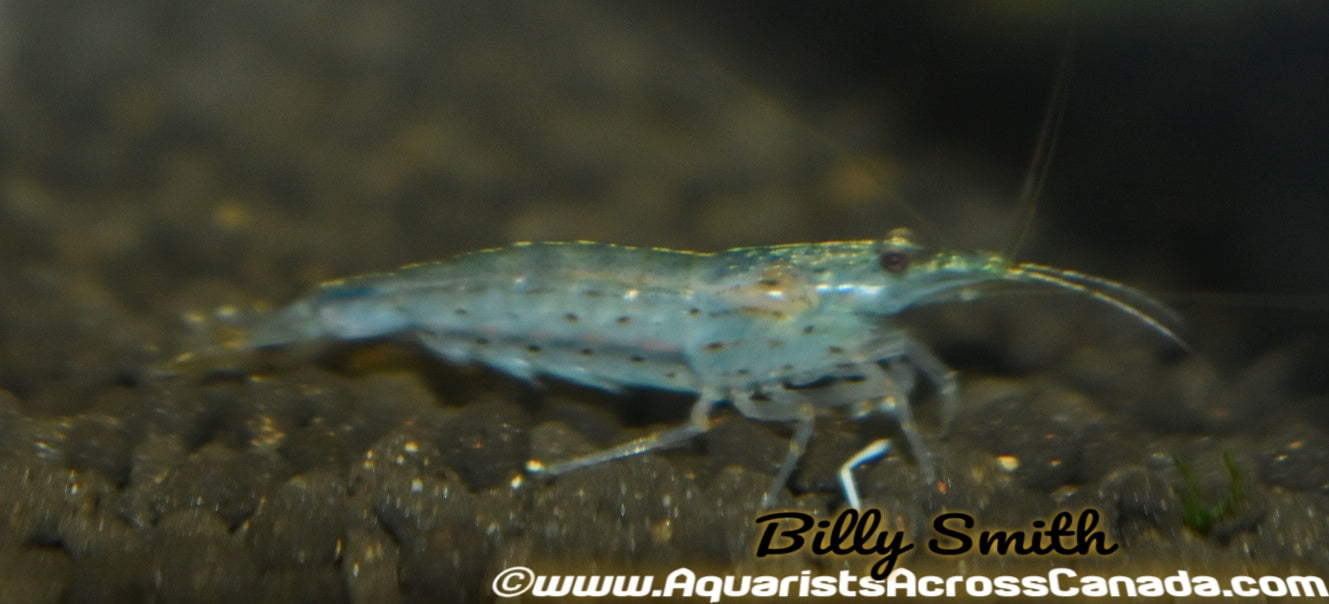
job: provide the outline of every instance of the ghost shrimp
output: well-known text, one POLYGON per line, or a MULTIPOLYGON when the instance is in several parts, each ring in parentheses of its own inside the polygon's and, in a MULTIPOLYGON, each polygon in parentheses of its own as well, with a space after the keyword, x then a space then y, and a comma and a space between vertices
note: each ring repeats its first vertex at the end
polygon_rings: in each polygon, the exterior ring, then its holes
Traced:
MULTIPOLYGON (((465 254, 446 261, 406 266, 396 271, 330 282, 267 320, 249 336, 248 346, 269 347, 318 338, 357 339, 404 333, 415 335, 428 349, 452 363, 482 363, 525 380, 548 376, 611 391, 642 387, 691 393, 697 396, 687 423, 581 457, 549 463, 530 461, 528 472, 554 476, 680 443, 708 431, 714 407, 727 402, 748 418, 794 424, 787 452, 763 501, 767 502, 784 488, 810 439, 818 411, 838 409, 856 419, 876 414, 896 420, 927 482, 935 482, 935 472, 908 400, 918 374, 932 383, 942 400, 943 434, 958 410, 957 374, 894 323, 895 315, 910 307, 972 300, 1001 283, 1047 286, 1094 298, 1128 314, 1168 339, 1180 340, 1159 316, 1168 316, 1165 308, 1135 290, 1101 278, 1030 263, 1014 263, 994 253, 927 251, 900 228, 884 239, 779 245, 705 253, 593 243, 526 243, 465 254)), ((890 440, 876 440, 844 462, 837 476, 848 506, 862 506, 853 475, 856 467, 890 452, 890 440)))

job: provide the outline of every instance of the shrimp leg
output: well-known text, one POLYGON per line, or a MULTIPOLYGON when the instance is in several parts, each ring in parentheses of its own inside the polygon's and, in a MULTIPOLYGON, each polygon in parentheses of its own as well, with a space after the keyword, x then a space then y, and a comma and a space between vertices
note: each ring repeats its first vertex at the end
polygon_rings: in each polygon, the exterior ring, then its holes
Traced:
POLYGON ((771 486, 763 496, 762 507, 769 507, 773 500, 775 493, 782 491, 803 455, 812 434, 815 421, 815 407, 810 399, 800 394, 786 390, 782 386, 761 391, 770 401, 760 403, 754 400, 745 392, 734 397, 734 405, 744 416, 765 421, 796 421, 795 431, 789 442, 789 446, 784 459, 771 486))
MULTIPOLYGON (((877 414, 895 419, 918 463, 925 482, 935 482, 936 474, 930 455, 924 445, 907 396, 913 386, 915 367, 902 356, 884 368, 875 362, 863 362, 846 369, 846 373, 852 372, 856 379, 828 386, 825 393, 842 404, 851 400, 851 417, 860 418, 877 414)), ((853 474, 856 469, 887 454, 892 448, 890 439, 877 439, 849 458, 840 468, 838 478, 848 506, 858 508, 861 504, 853 474)), ((941 388, 945 388, 947 382, 943 381, 941 388)))
POLYGON ((527 471, 533 474, 553 477, 606 462, 634 456, 648 451, 669 447, 696 437, 711 429, 710 411, 724 399, 709 391, 703 391, 691 408, 689 422, 685 425, 660 431, 622 443, 613 447, 552 464, 546 465, 534 460, 527 462, 527 471))

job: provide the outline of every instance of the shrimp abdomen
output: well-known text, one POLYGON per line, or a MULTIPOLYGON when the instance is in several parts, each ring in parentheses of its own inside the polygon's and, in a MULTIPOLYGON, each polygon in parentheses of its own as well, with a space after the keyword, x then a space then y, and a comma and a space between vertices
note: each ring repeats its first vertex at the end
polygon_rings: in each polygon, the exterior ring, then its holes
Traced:
POLYGON ((588 243, 547 244, 539 243, 475 252, 448 261, 407 266, 392 272, 327 283, 256 330, 249 340, 252 346, 267 346, 321 337, 352 339, 410 333, 453 362, 481 362, 524 378, 547 374, 598 387, 639 386, 692 391, 697 383, 683 356, 687 335, 678 328, 677 315, 686 315, 692 266, 704 254, 588 243))

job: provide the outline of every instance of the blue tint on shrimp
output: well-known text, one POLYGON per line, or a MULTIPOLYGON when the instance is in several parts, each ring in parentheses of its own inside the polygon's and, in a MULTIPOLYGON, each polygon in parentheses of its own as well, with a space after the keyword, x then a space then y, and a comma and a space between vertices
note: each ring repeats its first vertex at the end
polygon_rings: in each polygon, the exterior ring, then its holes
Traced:
MULTIPOLYGON (((704 253, 592 243, 524 243, 466 254, 447 261, 407 266, 392 272, 327 283, 307 297, 273 316, 250 335, 248 346, 274 346, 317 338, 357 339, 400 333, 413 334, 430 350, 453 363, 479 362, 528 381, 544 375, 612 391, 642 387, 693 393, 697 396, 688 422, 590 455, 550 463, 529 461, 528 472, 554 476, 686 441, 709 430, 713 408, 727 402, 749 419, 794 423, 794 432, 782 464, 764 498, 766 506, 783 489, 806 448, 818 412, 837 409, 855 418, 877 414, 896 419, 927 483, 937 477, 910 407, 909 396, 918 373, 934 385, 941 399, 945 433, 958 409, 957 374, 893 322, 897 314, 910 307, 971 300, 1002 284, 1047 286, 1094 298, 1130 315, 1152 330, 1180 344, 1180 339, 1159 317, 1172 318, 1165 307, 1133 289, 1101 278, 1030 263, 1016 263, 991 252, 926 251, 901 228, 884 239, 781 245, 704 253), (827 387, 799 387, 829 381, 827 387)), ((839 480, 847 505, 862 506, 853 475, 856 467, 890 452, 889 440, 875 440, 840 467, 839 480)))

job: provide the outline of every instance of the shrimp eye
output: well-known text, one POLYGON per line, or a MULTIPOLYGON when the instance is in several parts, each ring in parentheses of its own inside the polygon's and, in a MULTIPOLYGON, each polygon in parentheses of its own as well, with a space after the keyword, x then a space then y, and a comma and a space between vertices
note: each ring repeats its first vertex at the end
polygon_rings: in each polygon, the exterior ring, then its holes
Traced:
POLYGON ((909 255, 903 252, 893 250, 882 252, 879 257, 879 262, 883 269, 892 273, 900 273, 904 271, 908 268, 910 261, 909 255))

